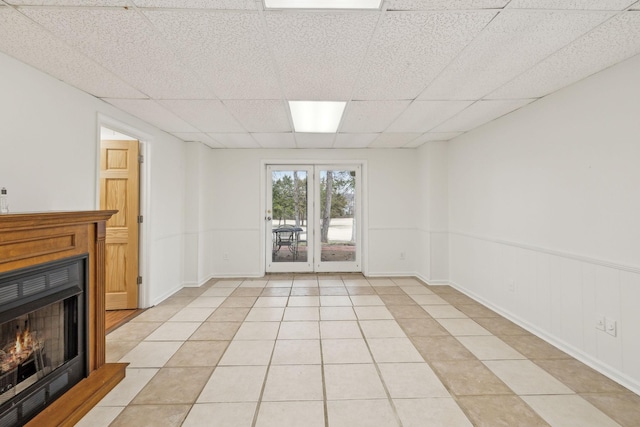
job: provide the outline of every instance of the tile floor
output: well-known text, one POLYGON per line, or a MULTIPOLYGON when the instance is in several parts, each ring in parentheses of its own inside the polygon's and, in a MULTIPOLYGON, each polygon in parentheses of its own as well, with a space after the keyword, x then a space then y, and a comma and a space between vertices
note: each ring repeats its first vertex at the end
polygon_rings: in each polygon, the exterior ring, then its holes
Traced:
POLYGON ((150 309, 107 336, 107 361, 129 362, 126 378, 77 425, 82 426, 155 426, 301 427, 550 426, 573 427, 640 426, 640 397, 450 287, 424 285, 413 278, 365 278, 360 275, 328 276, 280 276, 257 280, 213 280, 200 288, 185 288, 161 304, 150 309))

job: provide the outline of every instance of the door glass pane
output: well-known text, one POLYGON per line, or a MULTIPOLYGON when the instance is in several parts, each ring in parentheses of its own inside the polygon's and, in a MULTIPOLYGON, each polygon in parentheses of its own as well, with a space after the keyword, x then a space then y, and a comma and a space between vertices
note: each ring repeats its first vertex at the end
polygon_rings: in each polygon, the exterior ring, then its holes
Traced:
POLYGON ((320 170, 320 214, 321 262, 352 262, 356 260, 356 226, 355 222, 356 194, 356 172, 352 170, 320 170))
POLYGON ((307 246, 308 209, 307 202, 307 171, 303 170, 284 171, 272 171, 272 262, 307 262, 308 255, 307 246))

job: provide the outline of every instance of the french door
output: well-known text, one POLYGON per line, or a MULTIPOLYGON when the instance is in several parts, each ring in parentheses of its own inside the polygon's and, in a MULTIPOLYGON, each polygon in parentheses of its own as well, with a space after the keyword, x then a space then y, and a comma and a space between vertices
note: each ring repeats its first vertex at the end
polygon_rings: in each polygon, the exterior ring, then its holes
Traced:
POLYGON ((360 165, 267 165, 266 212, 266 272, 361 272, 361 202, 360 189, 361 169, 360 165))

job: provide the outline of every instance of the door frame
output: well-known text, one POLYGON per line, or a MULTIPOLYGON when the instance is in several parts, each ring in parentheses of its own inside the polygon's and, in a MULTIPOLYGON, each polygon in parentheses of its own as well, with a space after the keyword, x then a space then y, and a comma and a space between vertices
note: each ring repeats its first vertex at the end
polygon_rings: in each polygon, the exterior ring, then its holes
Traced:
POLYGON ((259 215, 261 242, 261 254, 260 269, 262 275, 266 275, 266 252, 267 244, 266 221, 265 221, 267 201, 266 202, 267 166, 269 165, 288 166, 286 165, 317 166, 325 166, 358 165, 361 169, 360 187, 361 203, 361 258, 360 260, 361 272, 366 275, 368 274, 368 208, 368 184, 367 161, 358 159, 316 159, 312 160, 308 159, 276 159, 262 159, 260 167, 260 206, 259 215))
POLYGON ((148 208, 150 204, 150 196, 151 144, 153 138, 148 134, 132 126, 98 112, 97 118, 96 141, 96 174, 95 178, 96 198, 95 203, 96 209, 100 209, 100 154, 101 128, 105 127, 139 140, 139 154, 143 156, 144 161, 139 166, 139 215, 143 215, 143 222, 139 225, 138 268, 139 274, 142 278, 142 283, 138 288, 138 308, 147 308, 151 306, 150 295, 150 284, 149 239, 149 225, 148 208))

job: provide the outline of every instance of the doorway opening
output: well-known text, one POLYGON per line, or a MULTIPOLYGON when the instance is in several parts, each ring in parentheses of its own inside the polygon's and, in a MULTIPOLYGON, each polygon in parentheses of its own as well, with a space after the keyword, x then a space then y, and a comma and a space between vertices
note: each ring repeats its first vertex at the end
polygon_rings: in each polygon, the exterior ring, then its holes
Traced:
POLYGON ((362 272, 361 219, 362 213, 361 190, 361 165, 356 164, 344 165, 266 165, 266 239, 266 272, 362 272))
POLYGON ((140 214, 140 164, 142 160, 140 153, 140 143, 137 139, 105 127, 101 127, 100 146, 99 208, 119 211, 107 221, 105 245, 106 258, 105 262, 106 310, 133 310, 139 307, 138 287, 141 282, 139 271, 139 228, 143 218, 140 214))

